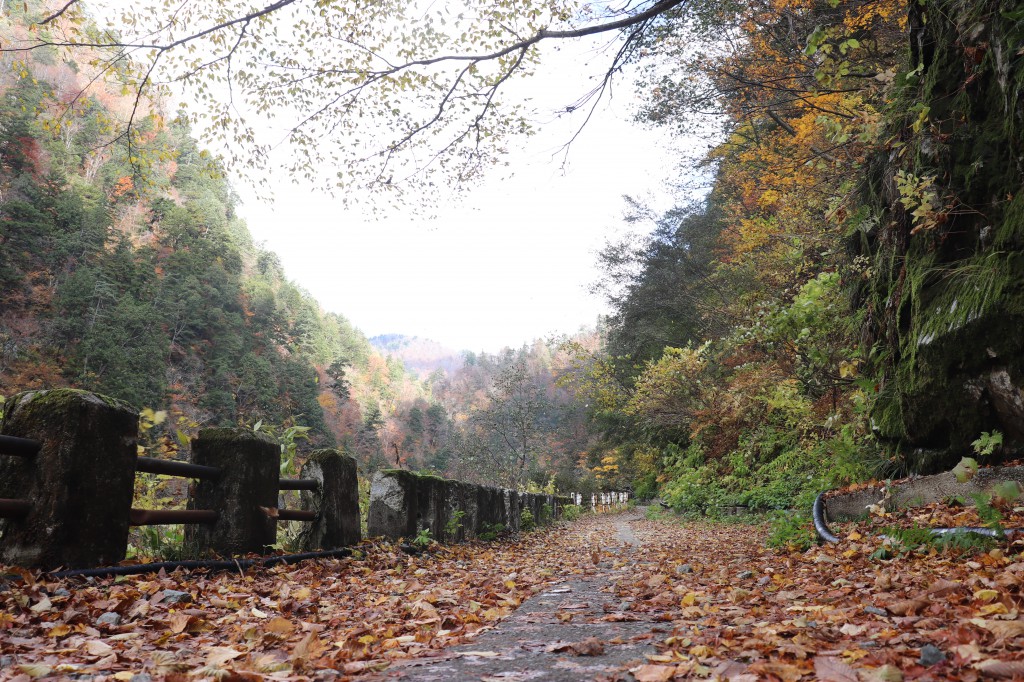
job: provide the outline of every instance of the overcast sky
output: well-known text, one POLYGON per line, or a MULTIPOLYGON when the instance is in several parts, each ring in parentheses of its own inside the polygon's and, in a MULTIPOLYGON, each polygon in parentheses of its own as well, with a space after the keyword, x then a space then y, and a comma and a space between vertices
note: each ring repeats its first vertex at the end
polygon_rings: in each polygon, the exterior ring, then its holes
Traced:
MULTIPOLYGON (((345 209, 340 202, 295 184, 287 177, 274 177, 274 203, 268 203, 244 181, 234 183, 244 200, 240 210, 256 240, 279 255, 288 277, 309 291, 326 310, 344 314, 366 334, 399 333, 433 339, 458 350, 491 351, 591 325, 606 308, 587 288, 597 279, 596 254, 606 240, 622 233, 623 194, 646 200, 661 211, 672 204, 665 183, 673 179, 678 158, 671 137, 633 122, 637 99, 631 79, 621 76, 565 156, 560 150, 580 126, 585 110, 562 118, 554 115, 592 88, 611 58, 606 48, 611 36, 544 46, 541 66, 533 78, 507 84, 505 99, 528 99, 534 110, 538 135, 510 140, 509 168, 497 169, 480 186, 421 215, 397 215, 392 210, 377 218, 369 209, 345 209)), ((98 0, 99 14, 114 17, 101 8, 122 6, 126 0, 98 0)))
POLYGON ((597 278, 596 253, 608 238, 622 232, 623 194, 648 199, 661 210, 671 205, 665 184, 676 170, 671 138, 632 122, 636 102, 632 84, 622 80, 570 148, 566 162, 560 150, 582 121, 555 117, 550 112, 569 103, 591 87, 585 73, 602 64, 601 57, 582 44, 554 54, 549 68, 542 66, 529 85, 538 112, 539 134, 511 141, 510 168, 497 170, 480 186, 442 208, 434 219, 411 215, 374 219, 368 211, 345 211, 340 203, 284 181, 276 184, 274 204, 260 202, 248 188, 238 186, 246 200, 241 211, 255 237, 280 256, 288 276, 312 293, 326 309, 345 315, 366 334, 399 333, 433 339, 456 349, 493 351, 557 333, 570 333, 593 324, 606 307, 588 288, 597 278))

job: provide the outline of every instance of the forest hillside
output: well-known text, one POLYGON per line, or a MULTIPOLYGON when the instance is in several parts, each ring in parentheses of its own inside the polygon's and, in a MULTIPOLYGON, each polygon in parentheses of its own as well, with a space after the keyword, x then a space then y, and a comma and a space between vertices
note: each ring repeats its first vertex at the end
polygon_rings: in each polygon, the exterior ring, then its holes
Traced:
MULTIPOLYGON (((146 429, 151 454, 184 458, 189 438, 206 425, 241 425, 265 431, 300 453, 317 446, 338 445, 356 457, 365 475, 381 467, 423 469, 473 480, 498 480, 517 487, 544 486, 557 476, 563 486, 578 488, 589 473, 579 467, 582 416, 566 392, 554 386, 552 351, 543 343, 491 355, 460 354, 430 341, 396 335, 369 340, 341 314, 327 312, 285 273, 276 255, 255 242, 236 211, 238 201, 218 162, 199 147, 184 119, 164 110, 164 101, 146 102, 146 116, 129 135, 118 134, 118 124, 134 104, 130 92, 107 87, 80 94, 88 83, 87 54, 77 54, 82 64, 51 48, 3 55, 0 92, 0 394, 70 385, 118 397, 150 414, 146 429), (518 410, 529 418, 512 425, 509 410, 518 410), (502 445, 514 430, 517 449, 502 445)), ((28 21, 41 7, 12 8, 0 21, 0 40, 26 35, 28 21)))

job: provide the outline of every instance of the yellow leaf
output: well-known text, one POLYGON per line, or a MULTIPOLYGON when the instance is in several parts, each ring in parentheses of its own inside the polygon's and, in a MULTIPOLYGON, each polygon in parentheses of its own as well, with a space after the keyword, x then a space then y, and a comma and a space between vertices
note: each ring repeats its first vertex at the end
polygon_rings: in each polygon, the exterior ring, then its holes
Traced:
POLYGON ((998 591, 990 589, 984 589, 974 592, 974 599, 985 602, 991 602, 999 597, 998 591))
POLYGON ((49 637, 56 638, 60 638, 69 635, 72 631, 71 626, 62 623, 57 625, 49 630, 47 634, 49 637))
POLYGON ((1001 615, 1009 613, 1007 607, 1001 603, 996 603, 987 605, 979 609, 978 613, 983 616, 990 615, 1001 615))
POLYGON ((275 617, 264 626, 264 629, 274 633, 283 634, 288 634, 295 630, 295 626, 287 619, 280 617, 275 617))

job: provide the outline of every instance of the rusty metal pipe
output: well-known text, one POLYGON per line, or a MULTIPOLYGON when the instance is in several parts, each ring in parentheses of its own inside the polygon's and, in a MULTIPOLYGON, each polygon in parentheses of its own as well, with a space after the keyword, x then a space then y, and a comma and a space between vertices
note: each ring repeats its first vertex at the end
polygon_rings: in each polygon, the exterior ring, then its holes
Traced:
POLYGON ((134 508, 130 510, 129 519, 130 525, 134 526, 176 524, 188 524, 215 523, 219 517, 218 512, 211 510, 146 510, 134 508))
POLYGON ((317 491, 319 488, 319 483, 314 479, 281 479, 279 482, 279 490, 300 490, 317 491))
POLYGON ((200 479, 216 479, 220 474, 220 468, 170 460, 145 457, 137 457, 136 471, 149 473, 200 479))
POLYGON ((11 436, 0 435, 0 455, 5 455, 21 457, 32 457, 36 455, 41 448, 41 443, 35 440, 11 436))
POLYGON ((31 508, 31 503, 23 499, 14 499, 0 498, 0 518, 21 518, 28 514, 31 508))
POLYGON ((306 510, 284 509, 278 509, 278 520, 283 521, 297 521, 310 522, 315 520, 317 516, 316 512, 306 510))

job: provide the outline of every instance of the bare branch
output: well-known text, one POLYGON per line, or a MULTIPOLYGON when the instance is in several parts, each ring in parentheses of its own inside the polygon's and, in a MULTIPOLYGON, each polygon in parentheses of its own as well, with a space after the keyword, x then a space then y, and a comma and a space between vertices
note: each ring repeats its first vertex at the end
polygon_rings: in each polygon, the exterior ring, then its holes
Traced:
POLYGON ((69 0, 65 5, 55 12, 37 23, 39 25, 45 25, 53 21, 61 16, 73 6, 78 3, 79 0, 69 0))

